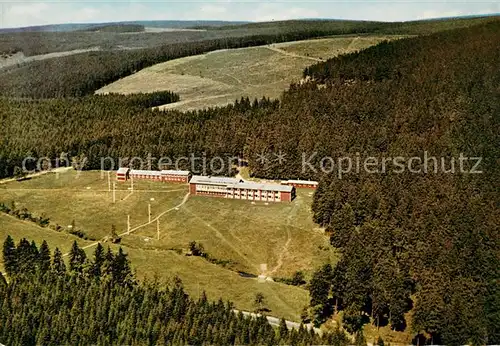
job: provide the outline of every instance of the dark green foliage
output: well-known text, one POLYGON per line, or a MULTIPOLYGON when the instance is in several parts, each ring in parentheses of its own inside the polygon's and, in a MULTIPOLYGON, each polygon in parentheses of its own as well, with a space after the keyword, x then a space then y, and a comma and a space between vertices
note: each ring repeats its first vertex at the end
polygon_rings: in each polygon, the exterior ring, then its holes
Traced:
MULTIPOLYGON (((151 48, 171 43, 181 42, 186 43, 214 39, 224 39, 260 35, 273 35, 277 38, 293 34, 290 40, 306 37, 315 37, 323 35, 333 35, 371 33, 402 34, 425 34, 450 29, 470 26, 495 20, 495 16, 479 18, 455 18, 439 20, 429 20, 389 23, 361 21, 331 20, 295 20, 245 24, 237 23, 222 23, 205 22, 198 25, 188 25, 192 28, 207 30, 196 32, 187 31, 152 33, 142 33, 138 35, 124 35, 117 31, 130 28, 139 29, 130 23, 120 25, 114 24, 107 25, 107 30, 102 24, 86 25, 76 25, 70 28, 74 32, 36 32, 43 31, 43 27, 33 28, 24 32, 11 32, 0 35, 0 54, 12 54, 16 52, 22 52, 27 56, 81 49, 99 47, 103 49, 137 48, 146 47, 151 48), (100 32, 86 33, 81 31, 96 28, 101 28, 100 32)), ((176 27, 185 28, 186 23, 162 23, 158 26, 156 22, 141 23, 139 25, 171 28, 176 27)))
POLYGON ((72 272, 82 273, 84 264, 86 259, 86 255, 84 250, 79 248, 79 247, 76 241, 75 240, 70 251, 69 256, 69 270, 72 272))
POLYGON ((7 282, 3 274, 0 271, 0 291, 4 290, 7 286, 7 282))
POLYGON ((311 306, 319 305, 323 305, 327 303, 330 294, 330 290, 332 275, 332 269, 330 264, 325 264, 322 268, 314 273, 309 284, 309 289, 311 300, 311 306))
POLYGON ((94 257, 91 268, 91 273, 95 278, 99 278, 101 276, 105 259, 104 249, 100 243, 96 246, 96 248, 94 252, 94 257))
POLYGON ((255 312, 258 313, 266 311, 267 309, 265 306, 266 302, 266 299, 264 295, 260 292, 257 292, 254 299, 255 312))
POLYGON ((131 24, 117 23, 119 24, 98 25, 89 27, 80 31, 91 32, 107 32, 122 33, 138 32, 142 32, 146 31, 144 25, 136 24, 131 24))
POLYGON ((128 95, 116 94, 112 93, 96 97, 101 97, 112 103, 123 103, 127 107, 146 108, 150 108, 171 103, 176 102, 180 100, 179 95, 169 91, 157 91, 150 93, 137 93, 128 95))
POLYGON ((364 336, 363 332, 357 332, 355 336, 355 340, 354 345, 357 346, 365 346, 367 345, 366 338, 364 336))
MULTIPOLYGON (((63 270, 47 272, 25 272, 10 278, 8 283, 0 277, 0 339, 6 344, 38 345, 49 344, 162 344, 169 345, 192 344, 214 344, 218 345, 233 344, 269 345, 280 344, 319 344, 348 345, 347 336, 339 331, 320 336, 303 328, 299 330, 288 330, 283 320, 279 329, 275 331, 268 323, 265 317, 251 318, 233 312, 233 305, 222 301, 210 302, 204 293, 197 301, 187 296, 180 282, 167 289, 159 288, 158 282, 131 285, 125 278, 135 281, 129 272, 130 266, 121 248, 115 256, 108 249, 111 271, 100 275, 101 281, 86 275, 75 276, 63 270)), ((56 248, 53 263, 60 261, 60 251, 56 248)), ((95 257, 102 261, 103 248, 99 248, 95 257)), ((30 258, 19 258, 20 263, 30 258)))
POLYGON ((47 272, 50 268, 51 256, 50 251, 48 245, 46 241, 43 241, 40 247, 39 252, 39 257, 38 255, 40 270, 43 272, 47 272))
MULTIPOLYGON (((260 119, 278 108, 278 102, 264 99, 253 105, 246 99, 221 109, 212 109, 190 113, 152 111, 148 109, 131 108, 128 104, 127 97, 92 96, 79 99, 40 101, 9 101, 0 99, 0 112, 7 115, 0 128, 0 136, 7 140, 0 143, 0 177, 11 175, 16 165, 21 165, 25 156, 40 157, 57 153, 51 165, 56 166, 55 159, 59 157, 61 152, 67 153, 69 161, 80 160, 79 169, 117 169, 119 157, 127 164, 126 158, 142 157, 146 166, 148 161, 147 153, 151 153, 151 169, 157 169, 159 158, 166 157, 171 159, 170 168, 175 168, 174 164, 179 157, 196 158, 192 160, 179 160, 177 169, 186 169, 196 172, 210 174, 211 166, 208 164, 213 157, 223 157, 226 167, 220 174, 226 175, 233 174, 228 163, 243 155, 247 131, 252 128, 256 128, 260 119), (140 141, 134 135, 139 129, 142 134, 140 141), (17 151, 11 144, 16 142, 17 151), (202 163, 205 157, 207 164, 202 163), (110 163, 113 159, 115 167, 110 163)), ((36 169, 36 161, 27 160, 27 169, 36 169)), ((67 162, 60 162, 60 166, 65 166, 67 162)), ((214 169, 220 168, 214 164, 214 169)))
POLYGON ((41 227, 47 227, 50 223, 50 219, 43 214, 43 213, 38 217, 32 214, 25 208, 17 209, 14 202, 11 207, 6 206, 4 203, 0 203, 0 212, 5 212, 3 213, 9 214, 19 219, 36 223, 41 227))
POLYGON ((51 271, 58 275, 60 275, 64 273, 66 273, 66 266, 63 259, 62 254, 58 248, 56 248, 54 252, 54 255, 52 260, 51 271))
POLYGON ((297 88, 296 95, 309 98, 307 110, 296 105, 296 114, 314 119, 326 118, 340 130, 332 133, 336 141, 317 138, 323 132, 307 130, 308 135, 316 138, 316 142, 300 144, 296 150, 319 151, 318 157, 330 153, 333 157, 356 156, 356 152, 368 152, 372 156, 416 156, 424 159, 423 152, 427 151, 437 158, 444 157, 448 163, 461 152, 470 157, 482 157, 482 174, 457 173, 453 174, 435 173, 432 160, 427 174, 368 174, 363 171, 338 177, 335 173, 323 176, 313 202, 314 220, 327 228, 332 234, 332 243, 342 247, 342 258, 333 271, 331 303, 344 310, 344 324, 349 331, 358 331, 370 316, 374 325, 387 324, 399 331, 407 326, 403 315, 413 307, 412 328, 414 332, 430 334, 434 343, 467 344, 499 343, 498 334, 492 326, 498 322, 499 303, 492 285, 499 277, 498 237, 494 224, 498 223, 498 190, 493 188, 500 177, 498 165, 494 163, 499 151, 491 143, 499 143, 500 96, 493 86, 499 84, 499 57, 492 49, 500 44, 500 26, 497 22, 469 29, 389 43, 318 65, 307 71, 317 79, 308 90, 308 86, 297 88), (337 220, 345 218, 340 211, 348 205, 352 208, 355 223, 337 220), (348 224, 350 236, 344 238, 340 228, 335 235, 334 226, 348 224), (317 82, 326 84, 325 88, 317 90, 317 82), (410 299, 411 293, 416 293, 414 303, 410 299), (328 89, 324 98, 318 96, 328 89))
POLYGON ((195 242, 197 241, 191 241, 189 244, 189 250, 193 256, 207 257, 207 254, 205 253, 203 245, 200 243, 195 242))
POLYGON ((281 282, 290 285, 296 286, 300 286, 306 284, 306 283, 303 271, 296 271, 291 278, 274 278, 274 281, 279 282, 281 282))
POLYGON ((335 247, 344 247, 348 242, 355 229, 355 215, 353 210, 349 203, 345 203, 340 210, 335 211, 333 215, 327 228, 327 232, 330 233, 330 240, 331 244, 335 247))
POLYGON ((10 234, 6 239, 3 244, 3 257, 4 267, 6 272, 9 276, 14 274, 17 270, 17 266, 16 247, 14 241, 11 237, 10 234))

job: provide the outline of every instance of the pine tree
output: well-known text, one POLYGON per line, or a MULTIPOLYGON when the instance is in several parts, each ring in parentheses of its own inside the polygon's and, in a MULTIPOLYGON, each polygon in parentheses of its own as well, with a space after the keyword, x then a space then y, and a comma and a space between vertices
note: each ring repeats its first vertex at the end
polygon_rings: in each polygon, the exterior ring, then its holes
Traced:
POLYGON ((331 287, 332 269, 330 264, 326 264, 314 273, 308 286, 310 294, 311 300, 311 306, 322 305, 320 306, 325 306, 328 302, 331 287))
POLYGON ((52 264, 51 270, 55 273, 59 275, 62 275, 66 273, 66 266, 64 262, 62 254, 58 248, 56 248, 53 255, 52 264))
POLYGON ((47 272, 50 268, 50 264, 51 258, 50 251, 47 243, 44 239, 40 247, 38 259, 39 257, 39 261, 40 269, 43 272, 47 272))
POLYGON ((3 244, 3 257, 4 267, 6 272, 8 276, 13 276, 18 270, 17 264, 16 247, 12 238, 9 234, 3 244))
POLYGON ((24 238, 20 240, 17 246, 16 253, 17 263, 17 267, 18 273, 26 273, 30 272, 34 269, 33 266, 34 252, 32 245, 27 239, 24 238))
POLYGON ((108 247, 106 253, 104 262, 101 270, 102 274, 108 276, 111 280, 112 278, 113 273, 114 255, 112 251, 108 245, 108 247))
POLYGON ((287 342, 288 332, 288 328, 286 324, 286 322, 284 318, 283 317, 280 321, 278 332, 279 338, 279 340, 280 338, 282 343, 286 343, 287 342))
POLYGON ((82 273, 84 264, 85 264, 86 256, 85 252, 81 249, 79 247, 76 241, 74 241, 71 249, 69 255, 69 267, 70 271, 75 272, 82 273))
POLYGON ((102 270, 105 260, 104 248, 103 247, 99 242, 95 250, 94 255, 94 259, 92 265, 91 271, 93 276, 97 278, 101 276, 102 272, 102 270))
POLYGON ((112 279, 115 284, 128 284, 132 283, 132 274, 127 256, 123 251, 123 250, 120 246, 118 253, 114 258, 112 265, 112 279))
POLYGON ((337 210, 333 215, 329 225, 328 230, 331 234, 330 239, 331 244, 336 247, 342 247, 346 246, 351 236, 355 229, 355 215, 353 210, 349 203, 345 203, 340 210, 337 210))

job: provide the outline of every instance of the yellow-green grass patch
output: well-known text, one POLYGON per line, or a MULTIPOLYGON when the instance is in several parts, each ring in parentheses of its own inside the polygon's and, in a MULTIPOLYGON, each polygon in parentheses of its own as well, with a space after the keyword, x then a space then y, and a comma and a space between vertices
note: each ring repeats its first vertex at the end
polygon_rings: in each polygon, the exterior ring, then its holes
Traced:
POLYGON ((317 62, 321 58, 325 60, 334 56, 368 47, 386 39, 398 38, 401 36, 371 36, 353 37, 349 36, 290 42, 271 45, 246 48, 214 51, 206 54, 177 59, 149 67, 100 89, 96 93, 132 93, 170 90, 180 94, 181 101, 160 107, 164 109, 172 109, 187 110, 205 108, 211 106, 222 106, 242 97, 257 98, 267 97, 278 98, 291 82, 297 82, 301 80, 304 68, 317 62))

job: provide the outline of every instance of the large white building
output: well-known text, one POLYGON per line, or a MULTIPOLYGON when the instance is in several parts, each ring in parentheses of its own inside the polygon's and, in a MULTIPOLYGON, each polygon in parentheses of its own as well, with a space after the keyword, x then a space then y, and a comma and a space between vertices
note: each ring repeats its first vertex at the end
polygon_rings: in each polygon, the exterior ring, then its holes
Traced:
POLYGON ((291 186, 276 184, 266 184, 250 182, 235 178, 222 177, 200 176, 193 176, 190 181, 190 193, 194 195, 201 195, 237 199, 257 201, 275 202, 286 201, 292 201, 295 197, 295 187, 291 186))

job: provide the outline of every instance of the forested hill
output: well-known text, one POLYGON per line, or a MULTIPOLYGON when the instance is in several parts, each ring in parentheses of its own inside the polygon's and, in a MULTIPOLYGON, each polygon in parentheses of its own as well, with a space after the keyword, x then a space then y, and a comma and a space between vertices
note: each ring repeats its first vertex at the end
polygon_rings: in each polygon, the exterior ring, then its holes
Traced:
POLYGON ((422 341, 447 344, 498 344, 500 340, 500 303, 498 287, 500 276, 500 247, 498 231, 500 196, 498 188, 500 169, 498 164, 500 136, 500 56, 496 52, 500 46, 500 24, 493 23, 464 30, 382 44, 359 53, 340 57, 308 68, 304 73, 325 87, 317 91, 315 86, 300 88, 285 97, 301 95, 311 101, 292 106, 307 124, 324 121, 331 124, 330 131, 317 127, 301 137, 297 149, 355 157, 355 152, 382 157, 420 157, 417 173, 388 171, 387 174, 346 174, 340 180, 337 172, 324 176, 314 199, 313 209, 315 221, 327 228, 333 246, 340 248, 344 256, 335 268, 323 267, 316 273, 311 292, 312 308, 318 321, 328 318, 336 306, 344 312, 343 319, 348 330, 358 330, 366 323, 388 325, 397 330, 409 330, 422 341), (479 174, 459 173, 459 154, 482 159, 479 174), (424 150, 433 159, 426 160, 424 150))
POLYGON ((68 267, 57 247, 52 255, 46 241, 38 247, 36 243, 23 239, 16 245, 9 236, 4 242, 3 256, 9 283, 0 272, 0 341, 8 345, 188 345, 213 344, 217 345, 244 344, 261 345, 290 344, 294 345, 315 344, 348 345, 348 338, 343 332, 325 333, 321 336, 308 331, 302 327, 298 330, 288 330, 284 320, 278 330, 273 329, 265 317, 253 318, 234 313, 232 304, 221 301, 210 303, 204 293, 196 301, 187 295, 178 279, 168 288, 160 288, 158 282, 137 283, 126 254, 120 248, 117 253, 98 245, 92 258, 87 258, 85 252, 75 242, 69 254, 68 267))
POLYGON ((116 24, 98 25, 97 25, 86 28, 80 31, 89 32, 109 32, 122 33, 138 32, 142 32, 146 31, 144 25, 136 24, 121 24, 120 23, 116 24))

